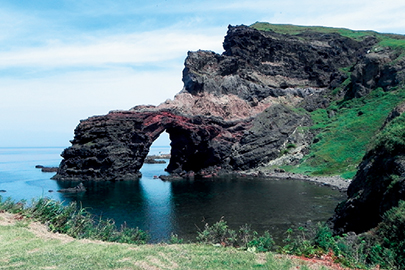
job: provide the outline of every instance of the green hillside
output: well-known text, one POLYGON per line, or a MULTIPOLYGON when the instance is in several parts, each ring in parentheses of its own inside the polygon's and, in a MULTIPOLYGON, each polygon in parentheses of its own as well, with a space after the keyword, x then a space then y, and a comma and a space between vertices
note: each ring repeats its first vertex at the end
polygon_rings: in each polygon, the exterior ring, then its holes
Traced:
MULTIPOLYGON (((329 89, 332 101, 326 109, 318 109, 310 113, 314 123, 310 130, 317 134, 310 148, 310 152, 302 160, 300 166, 284 166, 283 169, 292 172, 313 175, 341 175, 346 178, 353 177, 362 158, 382 126, 389 113, 399 104, 405 100, 405 90, 404 81, 400 82, 397 86, 385 91, 381 88, 374 89, 365 97, 348 99, 344 95, 351 83, 351 74, 353 67, 349 66, 343 70, 348 75, 348 79, 335 89, 329 89)), ((250 26, 258 30, 265 31, 273 31, 277 33, 290 35, 299 37, 300 34, 311 32, 336 33, 352 39, 361 40, 371 36, 377 39, 377 42, 370 51, 378 53, 387 50, 396 57, 387 65, 393 66, 404 60, 405 52, 405 35, 383 34, 372 31, 355 31, 347 29, 314 26, 310 27, 304 26, 273 24, 258 22, 250 26)))

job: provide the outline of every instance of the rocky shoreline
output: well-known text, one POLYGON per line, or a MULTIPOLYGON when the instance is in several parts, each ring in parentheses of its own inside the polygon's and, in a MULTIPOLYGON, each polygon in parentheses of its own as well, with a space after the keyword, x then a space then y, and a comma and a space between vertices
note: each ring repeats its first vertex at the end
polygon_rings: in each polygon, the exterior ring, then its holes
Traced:
POLYGON ((277 178, 290 180, 299 180, 311 182, 316 183, 323 186, 328 186, 337 189, 342 192, 346 192, 351 182, 351 179, 345 179, 339 176, 311 176, 293 173, 285 172, 273 172, 251 171, 243 172, 239 173, 240 176, 248 176, 268 178, 277 178))
MULTIPOLYGON (((233 175, 239 177, 251 177, 275 179, 292 180, 306 181, 310 182, 315 183, 321 186, 331 187, 332 189, 336 189, 342 192, 346 192, 351 182, 351 179, 345 179, 339 176, 311 176, 300 174, 285 172, 265 172, 258 170, 250 170, 248 171, 240 171, 224 173, 219 172, 207 175, 200 175, 200 177, 204 178, 219 177, 229 175, 233 175)), ((181 175, 177 174, 164 175, 156 176, 155 179, 160 179, 163 181, 175 181, 185 179, 192 179, 197 176, 193 173, 186 173, 181 175)))
MULTIPOLYGON (((212 177, 219 171, 230 172, 254 169, 294 150, 297 154, 305 155, 317 132, 309 128, 314 125, 310 112, 328 107, 333 100, 343 98, 345 87, 337 95, 333 92, 350 78, 344 68, 355 66, 358 74, 368 74, 366 70, 380 66, 378 59, 386 59, 373 54, 376 59, 368 69, 368 62, 362 62, 367 53, 378 41, 374 36, 357 40, 340 35, 314 31, 305 31, 298 35, 281 34, 273 31, 261 31, 249 26, 229 26, 224 41, 222 54, 201 50, 187 53, 182 74, 183 88, 172 100, 167 100, 158 106, 140 105, 127 110, 111 111, 106 115, 94 116, 80 122, 76 128, 72 146, 63 151, 60 166, 54 179, 63 180, 79 179, 92 180, 116 179, 122 180, 139 178, 141 168, 152 144, 163 132, 168 133, 171 141, 171 157, 166 171, 183 176, 183 172, 193 172, 204 177, 212 177)), ((356 85, 350 85, 350 95, 363 96, 355 90, 371 91, 360 78, 356 85)), ((391 81, 382 76, 384 85, 391 85, 391 81)), ((291 164, 287 160, 278 166, 291 164)), ((370 78, 376 76, 370 71, 370 78)))

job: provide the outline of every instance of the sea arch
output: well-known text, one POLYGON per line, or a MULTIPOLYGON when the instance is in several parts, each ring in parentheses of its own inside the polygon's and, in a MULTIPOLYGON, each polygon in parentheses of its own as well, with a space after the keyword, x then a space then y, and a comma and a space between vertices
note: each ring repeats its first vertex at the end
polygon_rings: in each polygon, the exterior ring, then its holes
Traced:
POLYGON ((80 122, 75 131, 75 138, 71 141, 72 146, 64 150, 62 154, 63 159, 61 163, 57 174, 53 179, 68 180, 78 179, 83 180, 121 180, 136 179, 140 177, 140 170, 153 142, 165 131, 169 134, 171 145, 171 158, 166 170, 170 173, 181 174, 185 173, 212 174, 213 171, 226 168, 229 164, 232 147, 242 136, 244 128, 240 128, 238 123, 230 123, 210 117, 198 116, 185 116, 175 112, 149 109, 130 111, 115 111, 103 116, 94 116, 80 122), (229 129, 236 126, 235 132, 229 133, 229 129))

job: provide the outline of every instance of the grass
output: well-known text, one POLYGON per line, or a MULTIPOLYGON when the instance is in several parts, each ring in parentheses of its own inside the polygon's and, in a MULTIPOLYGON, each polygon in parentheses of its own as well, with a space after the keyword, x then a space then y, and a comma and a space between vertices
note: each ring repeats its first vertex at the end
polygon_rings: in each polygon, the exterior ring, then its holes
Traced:
POLYGON ((302 26, 286 24, 273 24, 262 22, 257 22, 250 26, 251 27, 263 31, 273 31, 280 34, 297 35, 309 31, 327 33, 339 33, 340 35, 356 39, 360 39, 366 36, 377 36, 378 33, 374 31, 356 31, 344 28, 337 28, 317 26, 302 26))
POLYGON ((277 256, 273 253, 255 253, 229 248, 216 247, 211 245, 193 244, 171 245, 164 244, 152 245, 138 245, 89 241, 73 239, 66 241, 55 239, 43 239, 28 228, 31 226, 22 226, 17 223, 0 227, 0 251, 2 255, 0 259, 0 269, 89 269, 272 269, 276 270, 283 269, 329 269, 325 267, 310 268, 304 261, 296 261, 283 257, 277 256))
MULTIPOLYGON (((355 175, 358 165, 369 148, 371 142, 379 132, 383 123, 390 112, 401 100, 405 99, 405 87, 401 84, 397 89, 385 92, 381 89, 375 89, 366 97, 335 101, 326 109, 319 109, 311 113, 314 125, 309 129, 317 135, 311 147, 309 154, 304 157, 299 166, 282 166, 286 171, 310 175, 340 175, 345 178, 351 178, 355 175)), ((253 28, 264 31, 273 31, 277 33, 296 36, 306 32, 337 33, 343 36, 357 40, 361 40, 369 35, 376 38, 378 42, 370 51, 377 52, 389 47, 397 52, 398 57, 389 64, 393 65, 405 56, 405 35, 383 34, 372 31, 354 31, 349 29, 314 26, 300 26, 284 24, 273 24, 258 22, 250 26, 253 28)), ((350 66, 341 70, 348 74, 348 79, 330 93, 335 97, 350 84, 350 66)))
POLYGON ((294 172, 315 175, 342 175, 343 177, 350 178, 355 174, 357 167, 382 125, 388 115, 395 106, 405 98, 405 89, 399 89, 395 91, 385 92, 381 89, 377 89, 365 97, 332 103, 327 109, 319 109, 311 113, 314 124, 311 128, 314 131, 319 132, 315 139, 310 151, 299 166, 293 167, 286 166, 284 169, 294 172), (334 117, 328 117, 331 111, 335 112, 334 117))
POLYGON ((344 28, 338 28, 318 26, 302 26, 286 24, 272 24, 264 22, 257 22, 249 26, 255 29, 263 31, 273 31, 280 34, 297 35, 310 31, 314 32, 329 33, 337 33, 343 36, 355 39, 360 40, 367 36, 372 36, 377 37, 380 41, 382 46, 387 46, 400 47, 404 48, 405 42, 405 36, 401 35, 393 34, 386 34, 368 30, 362 31, 357 31, 344 28))
POLYGON ((3 201, 0 195, 0 211, 7 211, 13 213, 17 213, 24 217, 30 218, 39 222, 46 223, 50 231, 66 234, 75 238, 85 238, 105 241, 136 244, 145 244, 149 238, 148 234, 137 228, 131 228, 124 226, 117 228, 114 221, 110 219, 98 219, 83 208, 74 203, 64 206, 63 203, 47 198, 40 198, 34 201, 29 205, 24 201, 16 203, 9 198, 3 201))
POLYGON ((177 236, 168 244, 146 245, 143 238, 141 242, 136 231, 134 240, 134 231, 130 230, 126 233, 116 229, 112 220, 94 222, 93 218, 84 209, 72 204, 64 206, 59 202, 53 200, 41 198, 33 201, 30 206, 23 202, 15 202, 10 199, 2 200, 0 195, 0 254, 0 269, 296 269, 298 265, 301 269, 328 269, 320 264, 315 266, 298 259, 292 259, 282 255, 276 255, 270 251, 274 243, 268 232, 261 236, 251 230, 249 225, 244 226, 237 232, 229 229, 226 222, 222 219, 211 226, 206 224, 204 231, 199 231, 199 243, 178 244, 182 242, 177 236))
MULTIPOLYGON (((131 243, 112 243, 116 238, 108 238, 104 241, 74 238, 63 234, 54 234, 48 230, 57 231, 49 211, 43 211, 43 203, 34 202, 33 206, 26 208, 24 203, 14 203, 10 200, 0 201, 0 253, 0 269, 300 269, 315 270, 328 269, 325 265, 335 268, 337 262, 345 266, 366 269, 380 265, 390 268, 403 264, 402 240, 397 241, 394 239, 403 239, 403 215, 405 203, 402 203, 384 216, 383 222, 374 232, 356 237, 334 236, 328 226, 319 224, 315 227, 300 228, 287 230, 283 245, 276 247, 268 232, 261 236, 251 230, 248 225, 242 226, 238 232, 229 229, 226 222, 222 219, 213 225, 206 224, 204 231, 199 232, 199 243, 142 245, 131 243), (41 212, 41 215, 27 217, 30 212, 41 212), (41 224, 33 220, 45 222, 41 224), (281 253, 277 255, 274 250, 281 253)), ((93 229, 100 230, 99 225, 89 222, 93 229)), ((53 201, 46 200, 47 205, 53 205, 53 201)), ((74 220, 76 216, 72 215, 67 220, 74 220)), ((63 206, 66 210, 71 210, 71 206, 63 206)), ((64 227, 63 223, 57 226, 64 227)))
POLYGON ((380 150, 387 151, 391 155, 395 156, 399 153, 403 153, 405 149, 405 115, 401 113, 401 115, 394 119, 380 132, 376 138, 375 143, 375 148, 380 150))

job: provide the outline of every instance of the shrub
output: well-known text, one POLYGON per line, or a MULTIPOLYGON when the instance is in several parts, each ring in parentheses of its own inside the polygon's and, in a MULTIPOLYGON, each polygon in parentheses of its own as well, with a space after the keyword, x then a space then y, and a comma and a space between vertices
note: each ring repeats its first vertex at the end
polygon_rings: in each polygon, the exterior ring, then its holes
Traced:
POLYGON ((204 230, 198 232, 197 241, 204 243, 216 244, 220 244, 223 246, 234 246, 236 243, 236 234, 234 230, 229 229, 227 222, 222 219, 221 217, 220 221, 217 222, 210 226, 207 222, 204 226, 204 230))
POLYGON ((282 253, 308 257, 313 257, 317 255, 321 252, 320 248, 316 246, 313 240, 313 237, 309 236, 314 233, 303 227, 300 227, 295 231, 291 228, 285 232, 286 238, 282 241, 286 244, 280 250, 282 253))
POLYGON ((268 231, 265 231, 263 235, 259 236, 257 232, 253 230, 253 236, 251 240, 246 244, 246 249, 255 251, 264 252, 270 251, 271 249, 274 245, 274 241, 272 237, 268 231))
POLYGON ((405 115, 403 114, 398 117, 394 119, 384 128, 382 132, 377 135, 376 139, 376 143, 375 148, 385 148, 389 153, 394 154, 401 151, 405 151, 405 115))
POLYGON ((287 145, 286 148, 287 149, 291 149, 296 148, 296 145, 291 143, 287 145))
POLYGON ((62 202, 55 201, 47 198, 41 198, 32 202, 31 206, 27 206, 25 202, 20 202, 16 203, 8 199, 3 202, 0 196, 0 210, 9 211, 13 213, 17 213, 47 225, 52 232, 57 232, 66 234, 76 238, 86 238, 114 242, 138 244, 145 244, 149 239, 149 235, 145 232, 137 228, 128 228, 124 223, 119 230, 112 219, 100 219, 96 221, 95 217, 82 207, 78 207, 76 203, 72 203, 65 207, 62 202))
POLYGON ((171 233, 171 238, 170 236, 169 244, 181 244, 185 241, 181 238, 179 238, 177 234, 171 233))
POLYGON ((299 226, 298 230, 288 229, 284 240, 285 244, 281 249, 282 254, 283 253, 309 257, 319 256, 323 254, 330 254, 336 263, 339 263, 347 267, 365 269, 378 265, 386 269, 391 269, 395 268, 395 253, 390 249, 382 245, 379 237, 376 237, 372 232, 360 235, 351 234, 340 236, 334 236, 332 230, 326 224, 318 225, 316 229, 311 228, 307 229, 299 226))
POLYGON ((9 198, 8 198, 4 201, 2 200, 2 196, 0 196, 0 211, 6 211, 12 213, 19 213, 23 211, 26 205, 26 201, 23 201, 16 203, 9 198))
POLYGON ((261 235, 251 229, 250 225, 245 225, 240 227, 239 231, 231 230, 225 221, 221 218, 220 220, 212 225, 206 223, 203 231, 198 231, 197 241, 201 243, 210 244, 219 244, 223 246, 229 246, 238 247, 246 250, 264 252, 271 250, 274 244, 273 238, 267 230, 263 235, 261 235))
POLYGON ((398 207, 394 207, 383 214, 383 219, 377 228, 377 232, 379 236, 383 239, 383 245, 388 248, 395 253, 395 258, 396 262, 401 269, 405 268, 405 201, 399 201, 398 207))

